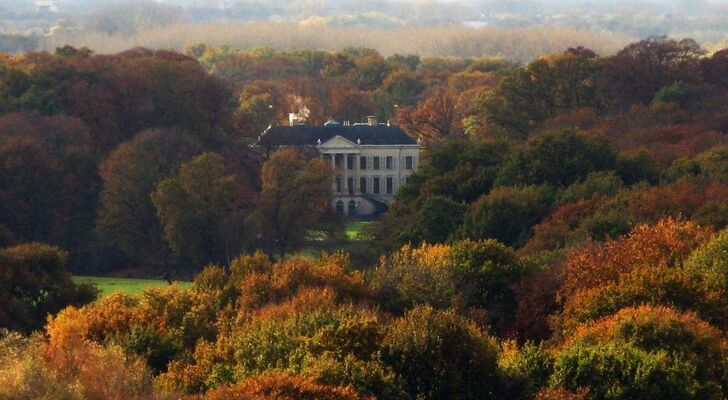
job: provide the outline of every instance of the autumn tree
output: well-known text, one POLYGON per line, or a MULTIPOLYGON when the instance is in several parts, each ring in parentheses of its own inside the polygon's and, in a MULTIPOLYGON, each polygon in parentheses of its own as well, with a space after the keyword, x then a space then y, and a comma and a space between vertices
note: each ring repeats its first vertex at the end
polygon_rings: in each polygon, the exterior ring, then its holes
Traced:
POLYGON ((17 241, 40 241, 63 245, 71 223, 70 219, 75 209, 75 196, 76 182, 74 178, 56 157, 44 150, 36 140, 28 138, 12 138, 0 143, 0 223, 10 230, 17 241))
POLYGON ((601 66, 601 71, 599 75, 599 91, 605 93, 613 107, 624 108, 631 104, 639 102, 647 104, 652 101, 656 93, 663 87, 678 81, 689 82, 699 78, 698 67, 700 58, 705 52, 694 40, 690 39, 675 40, 664 37, 652 37, 629 45, 612 57, 605 59, 601 66))
POLYGON ((451 93, 444 91, 440 91, 413 108, 401 108, 396 120, 406 132, 421 139, 428 148, 444 140, 462 138, 464 134, 462 125, 463 113, 463 108, 459 103, 458 97, 451 93))
POLYGON ((198 265, 211 261, 219 261, 229 259, 240 250, 242 238, 241 224, 253 202, 250 185, 243 177, 229 173, 224 160, 219 154, 209 152, 202 154, 183 164, 176 174, 158 183, 151 197, 164 231, 165 240, 175 252, 191 259, 198 265))
POLYGON ((158 260, 167 260, 167 249, 162 226, 157 216, 157 212, 150 196, 160 181, 168 177, 182 163, 200 151, 201 146, 187 134, 180 130, 155 130, 143 132, 116 148, 101 165, 99 173, 103 181, 103 187, 101 193, 101 206, 98 212, 96 231, 105 242, 117 246, 138 263, 149 263, 158 260))
POLYGON ((302 239, 308 229, 311 229, 325 211, 330 207, 332 178, 330 168, 322 159, 305 160, 296 150, 279 150, 263 165, 262 174, 263 187, 258 206, 250 221, 257 226, 257 231, 267 239, 277 243, 279 253, 282 258, 289 247, 302 239))
POLYGON ((574 108, 595 106, 595 80, 597 70, 595 66, 595 54, 586 48, 568 49, 563 53, 541 58, 513 71, 509 77, 502 81, 496 89, 482 98, 480 108, 486 119, 493 124, 522 139, 546 120, 574 108))

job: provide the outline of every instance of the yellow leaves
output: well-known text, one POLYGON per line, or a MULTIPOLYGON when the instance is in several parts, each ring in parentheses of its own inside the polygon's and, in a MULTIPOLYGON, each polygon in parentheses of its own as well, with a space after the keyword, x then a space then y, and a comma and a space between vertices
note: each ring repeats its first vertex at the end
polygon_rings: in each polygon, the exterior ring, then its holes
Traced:
POLYGON ((41 346, 45 367, 52 371, 63 382, 71 383, 76 382, 81 388, 84 398, 90 400, 106 400, 139 399, 146 398, 151 391, 151 377, 142 360, 126 355, 121 348, 114 346, 104 347, 87 339, 85 336, 91 324, 83 311, 73 307, 69 307, 60 312, 56 317, 50 317, 46 329, 49 339, 41 346))

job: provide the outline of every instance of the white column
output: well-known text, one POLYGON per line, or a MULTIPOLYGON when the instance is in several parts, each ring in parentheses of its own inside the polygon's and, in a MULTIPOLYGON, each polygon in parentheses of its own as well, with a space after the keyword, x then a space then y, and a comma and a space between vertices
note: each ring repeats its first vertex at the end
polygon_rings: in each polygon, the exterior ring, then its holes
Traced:
POLYGON ((360 194, 360 188, 359 184, 360 178, 360 162, 361 154, 355 154, 354 156, 353 154, 354 160, 354 193, 356 194, 360 194))
POLYGON ((349 191, 348 182, 348 162, 349 154, 347 153, 343 153, 343 165, 342 163, 343 171, 343 180, 342 185, 345 195, 348 195, 349 191))

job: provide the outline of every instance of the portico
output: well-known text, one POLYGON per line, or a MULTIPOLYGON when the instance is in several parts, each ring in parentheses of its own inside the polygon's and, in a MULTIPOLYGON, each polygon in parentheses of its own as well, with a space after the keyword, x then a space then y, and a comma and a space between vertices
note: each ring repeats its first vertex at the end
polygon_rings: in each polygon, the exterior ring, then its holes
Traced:
POLYGON ((260 138, 261 145, 269 145, 275 143, 279 146, 291 143, 309 148, 315 148, 320 157, 329 162, 335 174, 332 186, 333 197, 332 206, 340 214, 350 217, 372 215, 384 212, 394 199, 397 189, 405 184, 408 178, 416 169, 419 163, 419 144, 412 138, 406 135, 399 127, 387 125, 361 125, 345 126, 332 124, 321 127, 314 127, 302 125, 270 127, 260 138))

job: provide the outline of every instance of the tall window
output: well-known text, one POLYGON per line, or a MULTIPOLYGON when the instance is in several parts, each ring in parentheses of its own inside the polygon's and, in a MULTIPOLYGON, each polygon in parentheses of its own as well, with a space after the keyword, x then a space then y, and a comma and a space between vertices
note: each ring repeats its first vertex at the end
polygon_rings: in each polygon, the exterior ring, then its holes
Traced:
POLYGON ((405 168, 409 170, 413 169, 413 157, 411 156, 406 156, 405 159, 405 168))
POLYGON ((378 156, 374 156, 373 159, 373 169, 375 170, 379 170, 380 168, 380 157, 378 156))
POLYGON ((344 215, 344 202, 340 200, 336 202, 336 210, 337 214, 342 215, 344 215))
POLYGON ((353 170, 354 168, 354 155, 346 155, 347 165, 347 169, 349 170, 353 170))
POLYGON ((373 186, 372 190, 374 194, 379 194, 380 192, 380 178, 378 177, 374 177, 372 181, 373 182, 373 186))
POLYGON ((332 157, 334 157, 334 163, 335 169, 340 169, 342 166, 343 159, 342 159, 341 155, 337 154, 333 154, 332 157))
POLYGON ((367 168, 367 160, 366 156, 361 156, 360 159, 360 169, 362 170, 366 170, 367 168))
POLYGON ((386 193, 389 194, 393 194, 393 178, 391 177, 387 177, 386 180, 386 193))
POLYGON ((354 178, 351 178, 351 177, 347 179, 347 190, 350 195, 353 195, 354 189, 354 178))
POLYGON ((365 177, 361 177, 360 180, 360 191, 362 194, 366 194, 367 192, 367 181, 365 177))
POLYGON ((390 170, 394 168, 394 160, 392 156, 387 156, 386 159, 386 169, 390 170))
POLYGON ((339 176, 337 176, 336 179, 336 191, 337 193, 341 193, 342 191, 342 178, 339 176))

